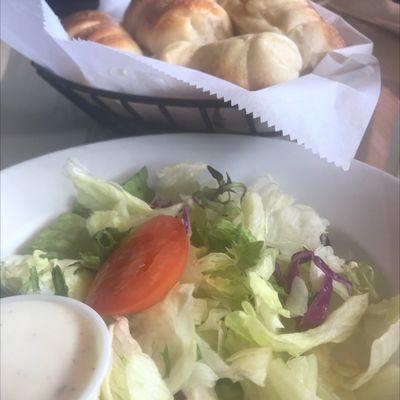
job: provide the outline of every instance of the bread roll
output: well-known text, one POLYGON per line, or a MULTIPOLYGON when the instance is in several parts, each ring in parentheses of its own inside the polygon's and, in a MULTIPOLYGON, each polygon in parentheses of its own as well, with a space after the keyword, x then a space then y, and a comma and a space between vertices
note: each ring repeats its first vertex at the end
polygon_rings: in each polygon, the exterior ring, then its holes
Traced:
POLYGON ((346 46, 345 42, 335 28, 326 23, 319 15, 309 4, 307 0, 220 0, 219 3, 224 7, 231 18, 236 30, 240 33, 253 33, 269 31, 280 32, 286 35, 294 41, 298 47, 303 59, 303 71, 309 71, 319 62, 323 55, 332 50, 346 46))
POLYGON ((73 14, 65 18, 62 22, 65 29, 69 36, 74 39, 81 39, 95 42, 117 49, 138 54, 143 54, 138 46, 125 30, 116 22, 104 14, 97 11, 88 10, 90 11, 81 11, 73 14))
POLYGON ((171 44, 165 48, 163 52, 159 56, 160 60, 175 64, 184 66, 188 65, 189 61, 192 56, 200 46, 188 41, 179 41, 171 44))
MULTIPOLYGON (((292 40, 281 34, 272 32, 242 35, 199 47, 187 60, 187 66, 213 75, 231 82, 250 90, 256 90, 297 78, 302 67, 302 60, 298 49, 292 40)), ((179 59, 184 59, 181 54, 179 59)), ((191 52, 192 48, 187 49, 191 52)))
POLYGON ((263 14, 268 7, 263 7, 264 1, 258 0, 218 0, 218 3, 225 9, 232 21, 234 28, 236 34, 258 33, 267 32, 276 32, 281 33, 279 27, 271 23, 263 14))
POLYGON ((131 2, 124 16, 123 25, 139 44, 151 54, 158 57, 168 45, 180 41, 187 41, 199 46, 208 43, 231 37, 233 34, 231 22, 225 10, 213 0, 136 0, 131 2))
POLYGON ((288 32, 288 37, 292 39, 297 45, 302 56, 303 62, 303 72, 310 72, 328 52, 345 46, 344 40, 335 28, 327 24, 318 21, 300 25, 298 25, 288 32))

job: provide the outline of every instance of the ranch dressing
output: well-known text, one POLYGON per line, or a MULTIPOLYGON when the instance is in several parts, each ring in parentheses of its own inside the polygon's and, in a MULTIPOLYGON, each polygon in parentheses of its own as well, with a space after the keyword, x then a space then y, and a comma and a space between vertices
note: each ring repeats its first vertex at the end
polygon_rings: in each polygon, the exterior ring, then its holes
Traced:
POLYGON ((88 319, 71 306, 58 302, 42 300, 37 295, 37 299, 26 301, 14 301, 1 303, 0 325, 1 343, 1 400, 78 400, 92 377, 98 361, 98 344, 93 327, 88 319))

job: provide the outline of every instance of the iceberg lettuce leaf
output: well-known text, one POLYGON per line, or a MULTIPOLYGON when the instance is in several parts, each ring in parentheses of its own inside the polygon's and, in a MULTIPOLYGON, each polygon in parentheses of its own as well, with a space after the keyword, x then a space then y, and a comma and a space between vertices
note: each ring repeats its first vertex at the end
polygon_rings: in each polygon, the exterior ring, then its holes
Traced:
POLYGON ((184 386, 182 390, 187 399, 194 400, 218 400, 215 390, 215 385, 218 378, 217 376, 208 365, 202 362, 196 362, 193 369, 192 373, 188 381, 184 386))
POLYGON ((261 347, 259 348, 250 348, 239 351, 230 356, 226 361, 235 375, 239 377, 240 380, 246 379, 259 386, 264 386, 269 366, 272 359, 272 349, 265 347, 261 347))
POLYGON ((115 322, 111 323, 109 328, 112 350, 112 355, 110 367, 101 387, 101 400, 173 400, 173 397, 162 378, 153 360, 146 354, 142 350, 139 345, 133 338, 129 330, 129 323, 126 318, 121 317, 115 322))
POLYGON ((269 282, 266 281, 254 272, 248 272, 248 285, 251 291, 252 298, 254 299, 256 312, 259 319, 270 331, 275 332, 283 326, 279 318, 279 314, 289 319, 290 313, 281 304, 278 294, 269 282))
POLYGON ((36 250, 40 250, 46 253, 50 258, 69 259, 79 259, 82 252, 94 252, 93 243, 86 227, 86 220, 82 217, 76 214, 70 213, 64 213, 42 229, 37 233, 22 247, 21 252, 24 254, 31 254, 36 250))
POLYGON ((61 260, 48 258, 45 252, 37 250, 32 253, 34 254, 25 256, 15 255, 10 257, 5 261, 0 269, 1 277, 1 284, 12 293, 17 294, 39 293, 42 294, 54 294, 56 291, 53 278, 54 270, 58 269, 57 276, 61 274, 64 282, 68 290, 68 296, 83 301, 86 297, 90 286, 94 278, 94 274, 86 268, 82 268, 81 263, 76 260, 71 260, 67 259, 61 260))
POLYGON ((69 160, 65 167, 66 174, 71 180, 77 191, 77 199, 80 204, 92 211, 105 211, 114 209, 118 207, 125 209, 130 215, 147 213, 151 211, 150 206, 144 201, 132 195, 117 183, 107 181, 91 176, 86 169, 77 160, 69 160))
POLYGON ((195 333, 195 327, 193 307, 193 295, 194 286, 191 284, 177 284, 168 294, 166 298, 161 302, 146 310, 130 317, 130 326, 135 334, 135 338, 142 348, 145 353, 151 356, 156 363, 170 391, 174 394, 181 390, 187 382, 191 375, 197 358, 197 349, 195 333), (167 351, 170 362, 170 370, 167 371, 163 355, 167 351))
POLYGON ((400 398, 400 382, 399 378, 400 374, 400 366, 393 364, 389 364, 376 373, 370 380, 354 392, 357 400, 394 400, 400 398))
POLYGON ((291 318, 295 317, 302 316, 307 312, 308 306, 309 295, 307 287, 303 279, 297 276, 296 276, 293 281, 290 292, 286 300, 285 307, 289 310, 291 318))
POLYGON ((256 239, 260 241, 264 241, 265 237, 265 231, 266 217, 262 200, 261 196, 257 192, 247 191, 243 199, 242 205, 243 219, 243 224, 245 228, 249 230, 256 239))
POLYGON ((274 212, 269 216, 267 224, 267 232, 265 240, 267 245, 278 248, 281 252, 281 257, 287 259, 294 253, 305 248, 309 250, 314 250, 321 246, 320 237, 325 232, 328 225, 327 221, 319 217, 317 213, 310 207, 296 204, 285 208, 280 209, 274 212))
POLYGON ((358 375, 349 379, 344 382, 344 387, 350 390, 354 390, 359 388, 367 382, 384 366, 388 363, 399 349, 400 333, 399 300, 399 295, 388 301, 384 301, 376 305, 374 304, 369 307, 364 319, 364 332, 367 342, 371 343, 368 366, 367 369, 358 375))
POLYGON ((125 182, 122 186, 127 192, 136 197, 146 202, 146 203, 150 203, 154 198, 155 194, 153 190, 149 187, 148 182, 148 171, 146 167, 142 167, 141 169, 125 182))
POLYGON ((339 343, 343 341, 349 337, 365 312, 368 305, 368 295, 360 295, 358 296, 352 296, 337 309, 330 314, 323 324, 315 328, 302 332, 277 334, 267 329, 262 322, 258 319, 254 310, 250 304, 244 304, 245 310, 232 312, 225 317, 225 324, 237 334, 254 344, 254 346, 263 346, 270 347, 276 352, 287 352, 293 356, 297 356, 302 354, 321 344, 332 342, 339 343))
POLYGON ((181 201, 181 195, 190 195, 201 188, 198 181, 199 177, 205 172, 207 171, 207 164, 193 164, 181 163, 175 165, 169 166, 162 169, 157 173, 157 178, 155 186, 155 190, 157 195, 162 201, 175 203, 181 201))
MULTIPOLYGON (((268 383, 273 389, 280 399, 301 400, 318 400, 319 398, 316 394, 316 386, 315 365, 312 368, 299 371, 299 368, 291 368, 290 364, 285 364, 282 359, 275 359, 271 361, 268 373, 268 383)), ((307 365, 313 363, 304 357, 301 363, 307 365)))
POLYGON ((119 232, 126 232, 139 226, 148 220, 159 215, 164 215, 177 216, 182 209, 183 205, 181 202, 172 206, 168 207, 154 209, 147 213, 141 214, 130 215, 125 212, 118 209, 103 211, 95 211, 91 213, 86 222, 88 232, 92 237, 98 232, 109 228, 117 230, 119 232))

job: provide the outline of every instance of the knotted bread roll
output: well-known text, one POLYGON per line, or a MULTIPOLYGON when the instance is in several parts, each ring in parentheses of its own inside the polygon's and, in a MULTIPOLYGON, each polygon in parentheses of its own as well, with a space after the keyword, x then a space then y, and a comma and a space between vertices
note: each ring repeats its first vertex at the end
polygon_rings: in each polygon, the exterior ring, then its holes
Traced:
POLYGON ((179 41, 173 43, 166 47, 159 57, 163 61, 183 66, 187 66, 189 63, 192 56, 201 46, 188 41, 179 41))
POLYGON ((327 52, 345 46, 344 40, 340 35, 335 28, 326 23, 306 0, 219 0, 219 3, 224 7, 231 18, 236 30, 240 33, 253 33, 269 31, 280 32, 286 35, 294 41, 298 47, 302 56, 303 62, 303 71, 308 71, 312 69, 327 52))
POLYGON ((78 38, 81 39, 95 42, 117 49, 138 54, 142 54, 142 53, 139 47, 124 29, 116 22, 104 14, 97 11, 89 10, 75 13, 67 17, 62 21, 64 28, 70 37, 74 39, 78 38))
POLYGON ((236 84, 250 90, 257 90, 293 79, 298 77, 302 67, 302 61, 300 53, 294 42, 282 34, 271 32, 241 35, 195 48, 190 42, 179 42, 166 49, 161 58, 166 61, 177 63, 208 73, 236 84))
POLYGON ((139 44, 151 54, 157 56, 170 44, 180 41, 188 41, 197 45, 201 45, 230 37, 233 35, 232 25, 229 17, 224 9, 212 0, 136 0, 131 2, 124 16, 123 25, 139 44))

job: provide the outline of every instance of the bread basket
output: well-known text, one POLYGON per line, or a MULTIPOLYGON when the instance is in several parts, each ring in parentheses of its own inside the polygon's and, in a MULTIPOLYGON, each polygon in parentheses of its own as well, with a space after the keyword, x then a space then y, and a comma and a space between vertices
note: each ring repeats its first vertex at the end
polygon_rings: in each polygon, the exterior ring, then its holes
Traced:
POLYGON ((152 133, 159 131, 168 132, 194 132, 237 133, 264 136, 275 136, 280 135, 282 131, 277 131, 266 123, 260 123, 258 118, 254 119, 251 114, 247 114, 226 102, 216 99, 182 99, 162 97, 154 97, 122 93, 95 88, 77 83, 58 76, 40 65, 32 63, 39 76, 60 93, 100 124, 110 129, 112 133, 119 135, 126 135, 152 133))
MULTIPOLYGON (((372 55, 372 42, 337 15, 314 3, 315 10, 310 15, 315 16, 315 12, 339 32, 347 46, 328 53, 311 72, 264 88, 251 90, 245 85, 241 85, 215 75, 143 55, 132 55, 79 37, 71 39, 59 19, 47 3, 40 0, 34 0, 28 4, 18 5, 7 1, 3 7, 10 17, 1 19, 3 40, 34 62, 34 67, 42 78, 101 124, 108 127, 117 135, 130 135, 170 131, 230 133, 270 136, 283 135, 341 167, 348 169, 375 108, 380 88, 380 73, 378 60, 372 55)), ((243 81, 249 83, 250 69, 241 66, 248 64, 239 57, 238 64, 238 77, 247 76, 243 81)), ((110 10, 108 15, 119 21, 126 8, 122 8, 117 13, 110 10)), ((103 5, 119 5, 118 0, 102 0, 103 5)), ((324 26, 317 17, 318 29, 324 26)), ((264 32, 259 35, 274 35, 274 32, 264 32)), ((249 34, 246 39, 252 39, 256 35, 249 34)), ((121 0, 122 5, 130 0, 121 0)))

